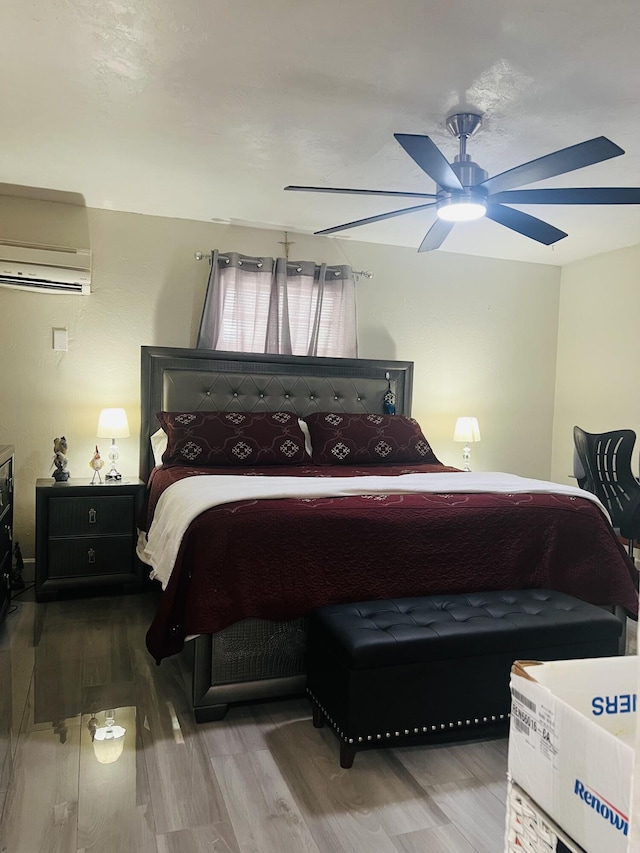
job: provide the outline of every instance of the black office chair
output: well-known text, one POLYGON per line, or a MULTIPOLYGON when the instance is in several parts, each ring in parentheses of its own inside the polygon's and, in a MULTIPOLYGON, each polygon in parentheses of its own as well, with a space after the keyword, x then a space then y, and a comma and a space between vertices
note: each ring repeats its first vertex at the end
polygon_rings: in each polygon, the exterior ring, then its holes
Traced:
POLYGON ((619 535, 628 540, 628 553, 633 560, 633 544, 635 539, 640 539, 640 484, 632 472, 631 465, 632 454, 637 434, 629 429, 611 431, 599 434, 591 434, 574 425, 574 474, 580 487, 596 495, 609 512, 614 528, 619 535))

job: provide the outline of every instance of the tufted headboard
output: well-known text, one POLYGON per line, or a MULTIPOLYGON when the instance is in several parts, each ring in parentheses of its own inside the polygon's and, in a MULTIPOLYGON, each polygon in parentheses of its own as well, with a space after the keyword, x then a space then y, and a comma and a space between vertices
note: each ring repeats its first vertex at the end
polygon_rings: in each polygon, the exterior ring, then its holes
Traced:
POLYGON ((383 398, 388 386, 387 375, 396 398, 396 413, 410 415, 413 373, 413 362, 388 360, 351 359, 271 355, 174 348, 141 347, 141 401, 140 476, 145 482, 153 466, 150 437, 159 427, 155 412, 209 410, 232 411, 292 411, 301 416, 315 411, 382 412, 383 398))

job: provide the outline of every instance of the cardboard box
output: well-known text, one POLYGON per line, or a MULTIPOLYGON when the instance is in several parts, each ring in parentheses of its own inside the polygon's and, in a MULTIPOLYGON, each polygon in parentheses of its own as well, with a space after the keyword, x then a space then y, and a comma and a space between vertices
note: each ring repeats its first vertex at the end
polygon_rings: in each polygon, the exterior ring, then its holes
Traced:
POLYGON ((585 853, 584 849, 580 847, 553 821, 538 806, 519 786, 510 780, 508 786, 505 841, 505 853, 585 853))
POLYGON ((636 722, 638 662, 636 656, 538 663, 517 661, 512 668, 511 683, 512 700, 508 764, 510 777, 572 838, 589 853, 626 853, 629 849, 629 825, 636 722))

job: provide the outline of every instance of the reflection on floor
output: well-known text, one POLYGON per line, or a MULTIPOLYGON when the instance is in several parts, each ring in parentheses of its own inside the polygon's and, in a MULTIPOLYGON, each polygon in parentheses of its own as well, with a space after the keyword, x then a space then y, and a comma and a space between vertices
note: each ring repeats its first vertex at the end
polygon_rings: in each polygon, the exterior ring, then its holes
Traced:
MULTIPOLYGON (((339 768, 337 741, 328 729, 314 729, 307 700, 294 699, 234 708, 221 723, 194 724, 179 660, 173 657, 157 667, 144 647, 144 635, 154 609, 154 594, 99 598, 38 604, 21 595, 0 634, 0 811, 4 805, 0 850, 10 853, 234 853, 358 853, 445 853, 494 853, 503 849, 507 743, 505 739, 428 748, 410 747, 360 753, 351 771, 339 768)), ((628 623, 628 651, 635 653, 635 623, 628 623)))

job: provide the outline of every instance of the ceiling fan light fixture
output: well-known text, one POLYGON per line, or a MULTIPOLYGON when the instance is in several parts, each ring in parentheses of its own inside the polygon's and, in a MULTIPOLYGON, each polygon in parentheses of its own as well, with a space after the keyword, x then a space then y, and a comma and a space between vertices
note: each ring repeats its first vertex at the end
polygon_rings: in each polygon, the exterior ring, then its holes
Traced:
POLYGON ((472 221, 483 217, 486 212, 486 203, 483 199, 465 197, 457 199, 453 196, 439 201, 437 207, 437 216, 441 219, 448 222, 459 222, 472 221))

